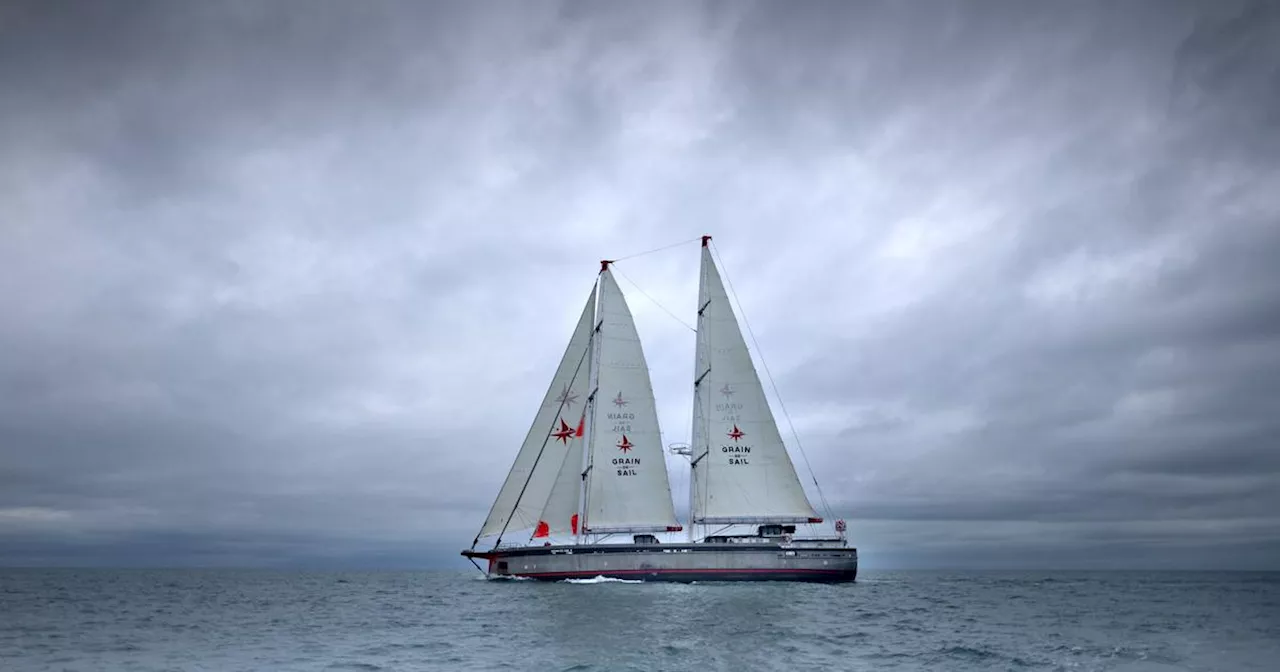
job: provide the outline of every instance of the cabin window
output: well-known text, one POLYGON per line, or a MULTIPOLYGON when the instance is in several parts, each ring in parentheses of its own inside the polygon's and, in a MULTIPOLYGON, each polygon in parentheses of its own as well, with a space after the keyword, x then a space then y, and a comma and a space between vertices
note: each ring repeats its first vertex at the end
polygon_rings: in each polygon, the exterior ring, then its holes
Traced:
POLYGON ((658 544, 659 542, 655 535, 648 534, 633 535, 633 542, 638 545, 658 544))

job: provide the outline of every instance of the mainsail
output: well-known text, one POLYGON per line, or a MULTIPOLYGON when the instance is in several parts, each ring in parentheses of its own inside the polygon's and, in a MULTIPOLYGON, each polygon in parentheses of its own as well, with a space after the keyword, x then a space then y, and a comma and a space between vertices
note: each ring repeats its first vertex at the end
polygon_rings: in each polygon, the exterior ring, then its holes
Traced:
POLYGON ((534 420, 506 479, 477 538, 501 533, 508 529, 515 530, 535 528, 567 455, 575 445, 580 455, 582 440, 576 437, 589 390, 589 353, 595 319, 596 289, 594 285, 572 336, 534 420))
POLYGON ((606 264, 599 277, 600 305, 600 327, 595 339, 597 384, 591 417, 584 527, 587 533, 670 531, 682 529, 675 518, 650 377, 632 315, 623 296, 606 264))
POLYGON ((805 494, 784 445, 719 274, 704 240, 702 251, 697 330, 694 413, 692 435, 691 521, 695 524, 772 523, 821 522, 805 494))

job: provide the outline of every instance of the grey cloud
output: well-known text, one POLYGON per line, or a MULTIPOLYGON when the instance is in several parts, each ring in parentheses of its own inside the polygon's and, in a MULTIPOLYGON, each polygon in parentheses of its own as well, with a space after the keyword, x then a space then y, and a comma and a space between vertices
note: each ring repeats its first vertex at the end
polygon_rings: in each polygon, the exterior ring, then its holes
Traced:
MULTIPOLYGON (((0 527, 7 564, 79 562, 209 564, 352 563, 441 564, 480 524, 586 295, 594 262, 711 232, 837 515, 848 516, 869 564, 1160 564, 1159 547, 1187 546, 1191 566, 1275 566, 1280 380, 1277 206, 1279 15, 1268 3, 967 3, 938 7, 897 3, 456 4, 307 2, 105 6, 15 2, 0 11, 0 203, 0 395, 0 527)), ((691 334, 624 281, 645 342, 668 442, 686 436, 691 334)), ((692 312, 697 260, 691 247, 618 264, 648 294, 681 316, 692 312)), ((686 479, 673 461, 677 504, 686 479)))

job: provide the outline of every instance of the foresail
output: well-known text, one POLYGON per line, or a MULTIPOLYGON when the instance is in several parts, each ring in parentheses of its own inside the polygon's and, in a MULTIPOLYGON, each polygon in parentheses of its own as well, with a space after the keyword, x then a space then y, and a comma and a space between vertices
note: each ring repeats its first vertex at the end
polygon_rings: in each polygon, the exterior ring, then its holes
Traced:
POLYGON ((597 392, 591 421, 590 452, 585 524, 587 532, 597 533, 615 531, 681 530, 675 518, 650 377, 632 315, 610 271, 606 269, 600 275, 600 331, 597 335, 597 392))
POLYGON ((507 477, 477 538, 501 533, 505 529, 530 529, 535 527, 571 445, 583 441, 575 439, 588 393, 590 361, 588 355, 595 319, 596 290, 594 286, 589 298, 533 422, 507 477))
POLYGON ((693 425, 691 502, 692 522, 700 524, 767 522, 806 522, 818 518, 809 502, 785 448, 745 342, 708 248, 703 244, 695 368, 695 404, 693 425))
POLYGON ((538 523, 533 533, 533 538, 554 536, 577 535, 579 520, 579 503, 581 492, 581 477, 583 468, 585 440, 584 434, 585 416, 581 416, 574 435, 564 457, 557 477, 545 504, 538 523))

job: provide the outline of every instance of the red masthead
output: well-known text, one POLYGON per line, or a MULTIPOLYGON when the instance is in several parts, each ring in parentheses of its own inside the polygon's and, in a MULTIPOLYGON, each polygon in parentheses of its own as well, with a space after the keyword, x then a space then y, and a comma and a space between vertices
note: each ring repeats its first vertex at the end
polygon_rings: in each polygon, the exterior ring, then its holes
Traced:
POLYGON ((702 247, 707 247, 709 242, 713 237, 709 235, 702 235, 701 238, 701 243, 702 247))
POLYGON ((609 269, 609 265, 614 262, 611 260, 601 260, 601 267, 600 272, 602 273, 609 269))

